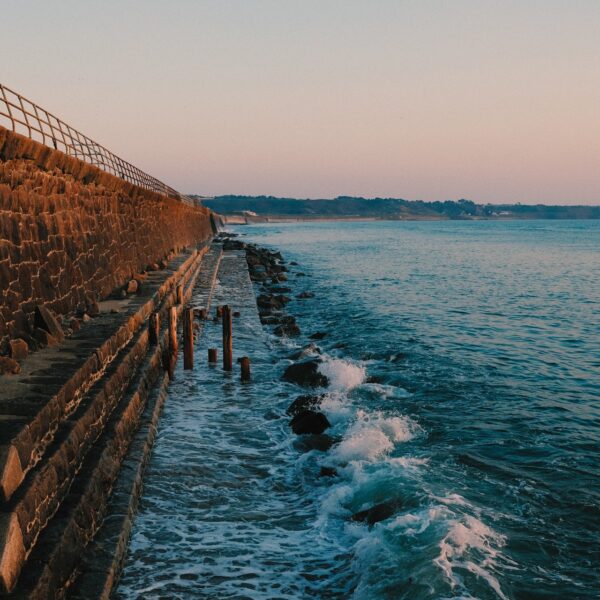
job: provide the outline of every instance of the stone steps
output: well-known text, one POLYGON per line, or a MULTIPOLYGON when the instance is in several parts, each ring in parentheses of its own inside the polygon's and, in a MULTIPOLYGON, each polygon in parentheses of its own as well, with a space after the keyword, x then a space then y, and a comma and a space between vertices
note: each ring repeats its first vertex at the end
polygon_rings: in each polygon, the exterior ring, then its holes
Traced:
MULTIPOLYGON (((18 418, 17 435, 10 441, 17 450, 16 438, 22 441, 22 430, 30 430, 27 453, 34 447, 39 455, 29 458, 28 469, 24 471, 9 501, 4 503, 1 515, 0 558, 0 580, 6 592, 13 590, 21 572, 25 568, 21 580, 30 583, 32 579, 27 558, 38 543, 54 549, 44 551, 43 556, 59 556, 62 548, 68 550, 63 536, 54 544, 48 541, 62 520, 54 521, 53 516, 61 514, 63 503, 71 533, 78 518, 94 508, 88 502, 111 461, 105 456, 90 473, 92 489, 83 484, 87 458, 93 462, 96 441, 105 437, 104 430, 115 414, 126 415, 119 429, 113 428, 114 449, 123 447, 123 436, 131 433, 124 423, 134 423, 135 408, 142 406, 148 391, 143 392, 145 383, 157 377, 161 369, 160 347, 155 347, 148 357, 148 330, 141 326, 153 310, 159 309, 164 323, 170 306, 175 304, 175 285, 186 285, 188 296, 200 269, 201 253, 194 253, 181 263, 147 302, 143 303, 109 339, 101 340, 92 357, 84 362, 84 367, 91 360, 95 365, 94 369, 83 369, 86 376, 82 381, 81 367, 57 393, 55 377, 45 375, 53 394, 50 402, 43 404, 42 381, 35 400, 24 411, 26 415, 18 418), (69 510, 71 490, 75 495, 80 488, 84 501, 79 509, 69 510), (40 425, 40 412, 48 417, 45 431, 40 425), (80 381, 80 389, 71 388, 73 379, 80 381), (53 405, 51 415, 47 404, 53 405)), ((46 587, 57 578, 54 573, 44 579, 46 587)), ((120 461, 114 460, 117 470, 120 461)))

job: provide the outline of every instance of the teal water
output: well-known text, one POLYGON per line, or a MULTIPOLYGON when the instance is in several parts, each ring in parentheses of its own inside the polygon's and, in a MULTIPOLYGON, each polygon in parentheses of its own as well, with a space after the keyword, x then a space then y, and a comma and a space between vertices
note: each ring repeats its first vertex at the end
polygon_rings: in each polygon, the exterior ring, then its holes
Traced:
MULTIPOLYGON (((600 598, 600 223, 591 221, 517 221, 513 222, 395 222, 275 224, 238 228, 244 239, 281 250, 286 260, 298 262, 289 279, 295 294, 309 289, 316 297, 292 302, 287 309, 298 318, 303 338, 279 341, 250 317, 237 322, 238 343, 253 359, 255 383, 242 388, 217 370, 199 369, 188 377, 179 371, 165 408, 118 597, 195 598, 600 598), (280 381, 287 354, 318 330, 328 334, 319 342, 331 382, 323 408, 341 441, 328 452, 305 452, 288 429, 284 409, 302 390, 280 381), (372 527, 349 520, 352 513, 385 500, 398 501, 397 513, 372 527), (322 465, 336 467, 338 478, 318 478, 322 465)), ((237 299, 241 308, 248 299, 227 280, 221 282, 215 302, 237 299)), ((206 333, 218 340, 217 325, 206 333)))

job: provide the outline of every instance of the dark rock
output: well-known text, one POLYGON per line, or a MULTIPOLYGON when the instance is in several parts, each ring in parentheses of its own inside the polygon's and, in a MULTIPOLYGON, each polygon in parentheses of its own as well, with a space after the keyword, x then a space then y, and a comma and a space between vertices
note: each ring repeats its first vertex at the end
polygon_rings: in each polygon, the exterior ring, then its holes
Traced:
POLYGON ((17 374, 20 372, 20 366, 18 362, 12 358, 2 356, 0 359, 0 375, 4 375, 17 374))
POLYGON ((274 334, 280 337, 298 337, 301 333, 301 331, 297 324, 293 323, 284 323, 277 326, 273 331, 274 334))
POLYGON ((321 354, 321 349, 312 342, 306 346, 288 356, 289 360, 299 360, 315 354, 321 354))
POLYGON ((327 418, 323 413, 310 410, 304 410, 295 415, 290 422, 290 426, 295 434, 299 435, 308 434, 313 434, 320 435, 331 426, 327 418))
POLYGON ((33 332, 33 336, 37 343, 39 347, 55 346, 59 343, 57 339, 52 335, 44 329, 37 327, 33 332))
POLYGON ((327 434, 321 434, 319 435, 304 435, 300 436, 296 439, 295 446, 302 451, 309 451, 316 450, 322 452, 330 450, 333 445, 339 442, 339 439, 333 437, 327 434))
POLYGON ((44 330, 57 340, 61 341, 65 338, 61 327, 54 315, 48 308, 39 305, 35 307, 34 323, 34 327, 44 330))
POLYGON ((235 311, 232 313, 233 317, 239 318, 241 315, 242 314, 238 311, 235 311))
POLYGON ((328 335, 327 332, 320 331, 322 332, 317 332, 311 335, 310 338, 310 339, 317 340, 321 340, 325 338, 328 335))
POLYGON ((316 295, 312 292, 308 291, 305 291, 295 296, 299 299, 303 299, 314 298, 315 296, 316 295))
POLYGON ((29 347, 26 341, 20 338, 18 339, 10 340, 9 343, 10 355, 12 359, 17 360, 22 360, 26 358, 29 353, 29 347))
POLYGON ((302 272, 298 272, 297 274, 296 272, 296 277, 305 277, 306 275, 306 274, 302 272))
POLYGON ((263 325, 274 325, 278 323, 279 323, 279 319, 277 316, 267 315, 260 315, 260 320, 263 325))
POLYGON ((318 370, 320 363, 322 362, 320 358, 312 358, 304 361, 295 363, 287 367, 283 375, 283 379, 289 382, 298 384, 307 387, 326 387, 329 383, 329 379, 318 370))
POLYGON ((383 377, 375 375, 371 375, 366 378, 365 383, 375 384, 379 384, 383 382, 383 377))
POLYGON ((323 395, 301 395, 296 398, 288 408, 286 411, 289 416, 294 416, 304 411, 316 408, 320 405, 324 397, 323 395))
POLYGON ((294 261, 292 261, 288 264, 290 264, 290 266, 298 266, 298 263, 294 261))
POLYGON ((270 288, 271 292, 283 294, 289 293, 293 290, 290 288, 285 286, 273 285, 270 288))
POLYGON ((338 474, 336 469, 332 467, 322 466, 319 473, 319 477, 337 477, 338 474))
POLYGON ((352 515, 351 520, 358 522, 364 522, 371 525, 384 520, 392 516, 400 507, 400 502, 396 500, 379 503, 373 506, 368 509, 358 512, 352 515))
POLYGON ((288 277, 283 273, 281 273, 277 275, 276 280, 280 282, 284 282, 288 280, 288 277))

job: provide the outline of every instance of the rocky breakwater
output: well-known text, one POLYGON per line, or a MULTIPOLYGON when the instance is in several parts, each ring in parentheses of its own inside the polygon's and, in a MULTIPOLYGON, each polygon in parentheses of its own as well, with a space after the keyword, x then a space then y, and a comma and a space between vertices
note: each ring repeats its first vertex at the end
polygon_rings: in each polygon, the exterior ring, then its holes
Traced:
MULTIPOLYGON (((325 368, 326 357, 314 342, 328 337, 328 332, 318 331, 309 336, 306 344, 288 356, 291 362, 283 372, 282 379, 303 389, 304 393, 297 396, 287 409, 290 429, 297 438, 296 446, 300 452, 318 451, 326 454, 342 441, 342 437, 330 433, 332 425, 321 407, 328 395, 328 387, 331 383, 325 368)), ((285 310, 293 293, 294 280, 306 275, 295 268, 300 266, 294 262, 289 263, 289 268, 280 252, 244 242, 233 234, 222 234, 226 247, 245 250, 251 278, 256 286, 258 305, 262 324, 272 328, 272 332, 279 337, 299 338, 302 334, 294 316, 285 310), (288 280, 292 267, 296 271, 294 279, 288 280)), ((404 507, 401 499, 393 497, 382 502, 375 502, 365 508, 350 514, 349 520, 370 527, 397 514, 404 507)), ((336 467, 324 464, 317 475, 323 478, 338 478, 338 471, 336 467)), ((294 295, 299 300, 313 298, 315 294, 307 289, 294 295)))

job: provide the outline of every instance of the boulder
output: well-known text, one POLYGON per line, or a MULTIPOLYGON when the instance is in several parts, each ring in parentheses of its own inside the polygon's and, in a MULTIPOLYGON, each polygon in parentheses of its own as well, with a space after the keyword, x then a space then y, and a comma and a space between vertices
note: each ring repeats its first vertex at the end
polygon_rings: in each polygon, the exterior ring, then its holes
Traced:
POLYGON ((17 374, 20 372, 20 366, 18 362, 12 358, 0 356, 0 375, 4 375, 17 374))
POLYGON ((326 376, 319 372, 319 366, 321 362, 321 358, 311 358, 288 366, 283 375, 283 379, 289 382, 298 384, 307 387, 326 387, 330 382, 326 376))
POLYGON ((400 502, 397 500, 393 500, 380 503, 373 506, 368 509, 354 513, 351 518, 352 521, 360 522, 364 522, 371 525, 384 520, 392 516, 400 507, 400 502))
POLYGON ((320 435, 331 426, 326 416, 321 412, 310 410, 304 410, 295 415, 290 422, 290 426, 295 434, 299 435, 310 434, 320 435))
POLYGON ((287 357, 291 360, 298 360, 321 353, 321 349, 312 342, 307 345, 301 349, 295 352, 287 357))
POLYGON ((325 395, 301 395, 296 398, 288 408, 286 411, 289 416, 294 416, 304 411, 313 409, 318 407, 322 401, 325 395))
POLYGON ((310 339, 315 340, 320 340, 324 339, 327 335, 327 332, 320 331, 315 333, 310 336, 310 339))
POLYGON ((10 340, 9 343, 10 355, 12 359, 17 360, 23 360, 28 356, 29 352, 29 347, 26 341, 20 338, 18 339, 10 340))
POLYGON ((338 474, 336 469, 332 467, 324 466, 322 466, 319 473, 319 477, 336 477, 338 474))
POLYGON ((301 451, 311 451, 316 450, 321 452, 325 452, 331 449, 332 446, 340 441, 338 438, 335 438, 327 434, 308 434, 306 435, 302 435, 296 438, 295 446, 301 451))
POLYGON ((274 329, 273 333, 280 337, 296 337, 300 335, 301 331, 297 324, 293 323, 284 323, 279 325, 274 329))
POLYGON ((303 291, 305 292, 302 292, 296 296, 299 299, 303 299, 314 298, 315 296, 316 295, 312 292, 308 291, 303 291))
POLYGON ((61 327, 54 315, 49 309, 41 305, 35 307, 34 322, 34 328, 38 328, 47 332, 58 341, 62 341, 65 338, 61 327))
POLYGON ((33 332, 33 336, 37 343, 39 347, 56 346, 59 342, 57 338, 52 335, 44 329, 37 327, 33 332))

